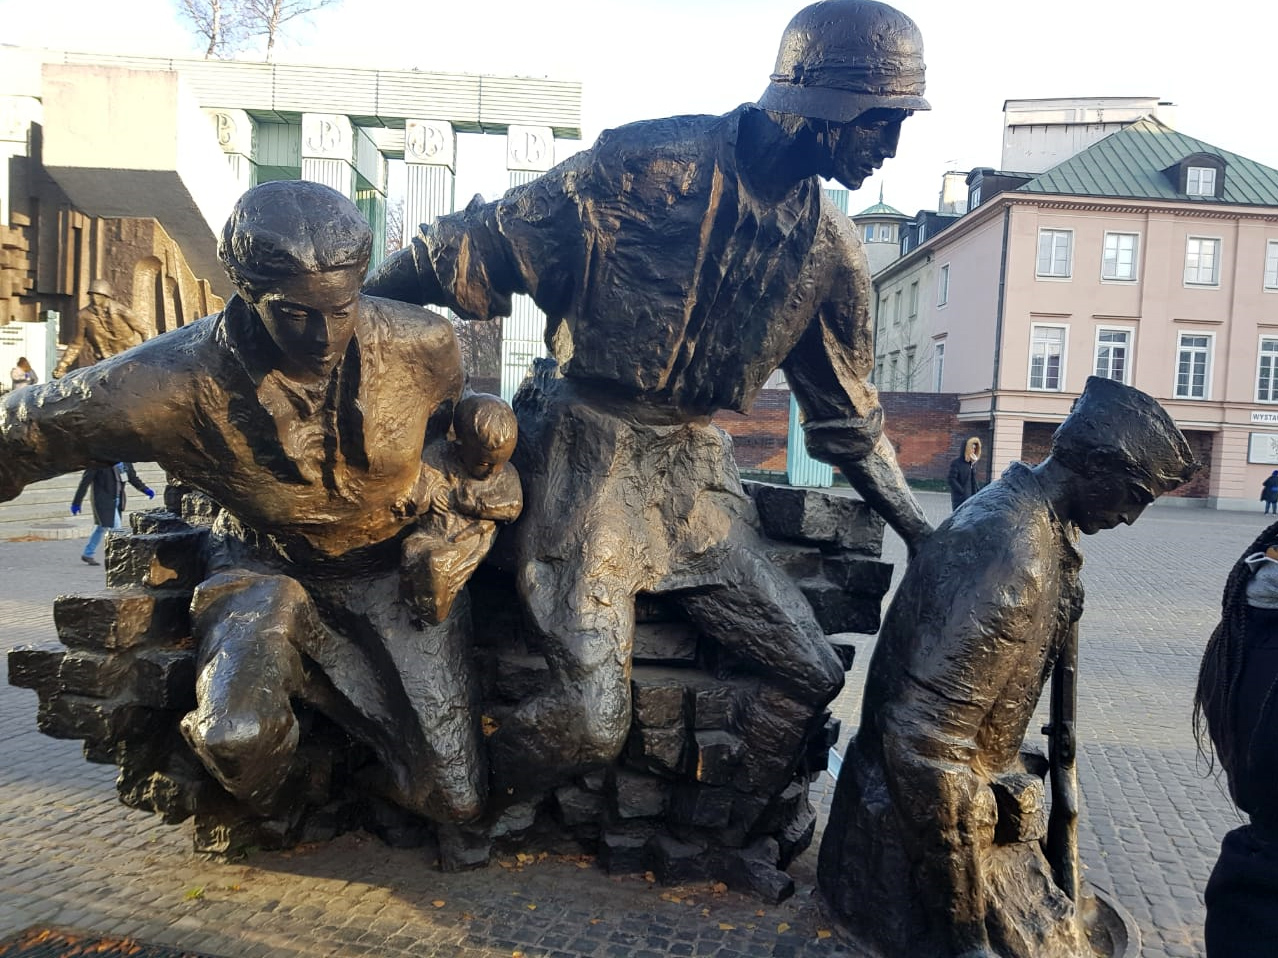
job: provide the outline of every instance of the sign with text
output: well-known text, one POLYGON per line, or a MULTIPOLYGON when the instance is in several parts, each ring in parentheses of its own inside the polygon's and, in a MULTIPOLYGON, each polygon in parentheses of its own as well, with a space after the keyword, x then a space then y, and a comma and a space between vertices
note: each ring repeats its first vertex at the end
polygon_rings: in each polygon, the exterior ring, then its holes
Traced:
POLYGON ((1250 414, 1250 420, 1252 424, 1267 424, 1278 425, 1278 410, 1252 410, 1250 414))
POLYGON ((39 378, 39 382, 47 382, 57 360, 56 338, 57 322, 13 322, 0 328, 0 391, 7 391, 11 386, 10 372, 19 357, 25 357, 39 378))

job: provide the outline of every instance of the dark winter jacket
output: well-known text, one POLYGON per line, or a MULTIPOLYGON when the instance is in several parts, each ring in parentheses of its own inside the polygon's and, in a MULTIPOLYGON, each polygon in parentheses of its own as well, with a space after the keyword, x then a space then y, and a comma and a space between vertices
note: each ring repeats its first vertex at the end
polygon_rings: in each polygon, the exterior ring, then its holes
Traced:
POLYGON ((980 440, 973 436, 965 444, 964 453, 957 457, 951 462, 948 475, 948 484, 951 496, 952 508, 955 509, 978 491, 980 485, 977 475, 978 460, 974 460, 972 456, 980 454, 980 440))
POLYGON ((91 468, 84 472, 73 501, 73 506, 80 506, 87 490, 92 486, 92 505, 95 524, 109 528, 114 527, 116 514, 123 516, 126 503, 125 480, 141 492, 148 495, 152 492, 139 477, 131 463, 120 463, 110 467, 91 468))

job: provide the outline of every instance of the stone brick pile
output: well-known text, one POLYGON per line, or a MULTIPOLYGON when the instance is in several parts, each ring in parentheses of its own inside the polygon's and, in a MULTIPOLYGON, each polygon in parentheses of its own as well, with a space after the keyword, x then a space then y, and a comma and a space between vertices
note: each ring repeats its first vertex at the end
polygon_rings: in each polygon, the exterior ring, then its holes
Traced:
MULTIPOLYGON (((266 816, 242 807, 207 774, 180 734, 179 721, 195 705, 195 652, 188 615, 192 591, 205 576, 204 557, 216 505, 197 493, 170 485, 163 510, 134 514, 132 533, 109 538, 106 554, 107 590, 57 598, 54 617, 62 648, 18 648, 9 654, 9 682, 39 693, 38 728, 50 736, 83 740, 87 760, 119 765, 118 789, 123 803, 155 812, 172 824, 194 816, 196 850, 224 854, 248 847, 283 848, 363 828, 395 846, 432 846, 445 870, 483 866, 494 854, 574 849, 593 853, 609 873, 651 872, 664 883, 716 880, 776 902, 794 891, 786 867, 811 841, 816 817, 808 792, 839 732, 828 711, 813 724, 777 710, 778 740, 800 743, 793 753, 776 757, 794 771, 779 794, 758 794, 741 760, 753 743, 741 740, 735 718, 743 702, 769 695, 768 676, 756 674, 695 628, 666 597, 641 594, 637 603, 631 734, 619 759, 538 799, 501 808, 500 795, 481 825, 438 827, 373 795, 374 756, 317 712, 297 704, 303 734, 281 805, 266 816)), ((855 651, 844 632, 875 632, 892 568, 879 560, 883 525, 859 500, 803 490, 749 483, 771 560, 799 584, 846 669, 855 651)), ((495 721, 547 681, 548 669, 532 631, 524 626, 509 577, 485 566, 469 585, 485 722, 495 721)))

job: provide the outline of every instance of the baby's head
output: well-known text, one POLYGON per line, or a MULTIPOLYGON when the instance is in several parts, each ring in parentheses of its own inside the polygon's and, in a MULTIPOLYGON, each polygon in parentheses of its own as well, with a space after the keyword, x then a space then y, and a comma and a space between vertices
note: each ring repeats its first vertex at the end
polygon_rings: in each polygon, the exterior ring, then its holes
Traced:
POLYGON ((474 479, 485 479, 500 472, 512 456, 517 440, 518 430, 516 417, 510 405, 500 398, 489 394, 472 394, 460 401, 454 413, 453 423, 458 442, 459 457, 468 474, 474 479))

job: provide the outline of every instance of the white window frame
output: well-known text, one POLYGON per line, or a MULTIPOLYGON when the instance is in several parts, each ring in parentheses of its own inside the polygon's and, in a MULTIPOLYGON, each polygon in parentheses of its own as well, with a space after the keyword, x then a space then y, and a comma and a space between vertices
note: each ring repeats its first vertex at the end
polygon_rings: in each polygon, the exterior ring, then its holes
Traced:
POLYGON ((1271 239, 1267 241, 1263 283, 1264 290, 1278 291, 1278 239, 1271 239))
POLYGON ((1278 335, 1260 335, 1258 342, 1257 369, 1255 399, 1256 403, 1278 403, 1278 335), (1262 377, 1267 373, 1269 382, 1267 394, 1261 387, 1262 377), (1267 356, 1265 347, 1267 343, 1272 345, 1272 349, 1267 356))
POLYGON ((907 302, 908 308, 908 317, 912 319, 916 318, 918 314, 919 296, 919 281, 916 279, 911 283, 907 302))
POLYGON ((937 304, 938 308, 945 307, 948 303, 948 299, 951 276, 949 263, 940 266, 938 276, 938 293, 937 304))
POLYGON ((1192 288, 1216 288, 1220 286, 1221 262, 1223 247, 1223 240, 1219 237, 1192 235, 1186 237, 1184 265, 1184 286, 1192 288), (1201 244, 1196 254, 1199 260, 1199 265, 1194 266, 1196 279, 1190 279, 1190 270, 1191 244, 1196 243, 1200 244, 1207 243, 1214 244, 1213 261, 1210 281, 1201 281, 1202 270, 1201 263, 1202 253, 1201 244))
MULTIPOLYGON (((1104 235, 1101 262, 1101 277, 1103 282, 1128 283, 1136 282, 1139 274, 1140 234, 1136 232, 1124 231, 1106 231, 1104 235), (1130 237, 1132 241, 1130 275, 1126 276, 1120 275, 1116 272, 1111 275, 1107 275, 1106 270, 1109 259, 1110 241, 1111 237, 1118 239, 1124 237, 1130 237)), ((1119 263, 1121 251, 1116 241, 1114 260, 1116 267, 1119 263)))
POLYGON ((897 391, 898 368, 899 360, 899 354, 894 354, 889 357, 889 372, 888 376, 889 380, 886 387, 886 391, 893 392, 897 391))
POLYGON ((873 223, 864 224, 864 240, 867 242, 876 242, 877 224, 873 223))
POLYGON ((902 302, 903 304, 903 289, 897 288, 894 293, 893 320, 893 324, 899 324, 903 319, 902 302))
POLYGON ((941 341, 934 344, 934 391, 938 393, 942 392, 945 360, 945 349, 946 345, 945 341, 941 341))
POLYGON ((1214 362, 1214 353, 1215 333, 1211 331, 1195 330, 1180 330, 1177 335, 1176 360, 1173 372, 1172 394, 1175 399, 1199 401, 1207 401, 1211 398, 1212 378, 1212 370, 1214 362), (1185 391, 1180 390, 1180 366, 1183 356, 1188 348, 1197 352, 1200 348, 1205 350, 1205 364, 1202 395, 1194 395, 1192 387, 1192 375, 1189 389, 1185 391), (1186 347, 1184 341, 1187 336, 1202 337, 1208 340, 1205 347, 1194 346, 1186 347))
POLYGON ((1216 187, 1218 172, 1214 167, 1194 166, 1190 165, 1187 170, 1186 179, 1186 194, 1192 196, 1205 196, 1214 197, 1216 193, 1216 187))
POLYGON ((1047 279, 1068 279, 1072 278, 1074 235, 1073 229, 1061 229, 1044 227, 1039 229, 1036 256, 1036 277, 1047 279), (1065 243, 1065 252, 1063 272, 1056 272, 1057 240, 1063 238, 1065 243), (1052 247, 1048 258, 1047 271, 1042 269, 1044 239, 1051 238, 1052 247))
POLYGON ((1100 362, 1100 351, 1102 347, 1101 336, 1105 333, 1122 333, 1126 335, 1126 340, 1124 347, 1123 378, 1116 380, 1126 385, 1131 385, 1132 368, 1134 349, 1135 328, 1129 326, 1101 325, 1096 327, 1092 367, 1092 375, 1099 375, 1097 368, 1100 362))
POLYGON ((1041 392, 1061 392, 1065 390, 1068 351, 1069 329, 1068 324, 1033 322, 1031 326, 1031 335, 1027 376, 1027 388, 1032 391, 1041 392), (1035 386, 1033 382, 1033 373, 1035 357, 1035 348, 1039 340, 1037 334, 1039 329, 1056 329, 1062 332, 1060 343, 1060 357, 1057 386, 1053 387, 1047 386, 1047 365, 1044 361, 1043 372, 1043 385, 1035 386))

